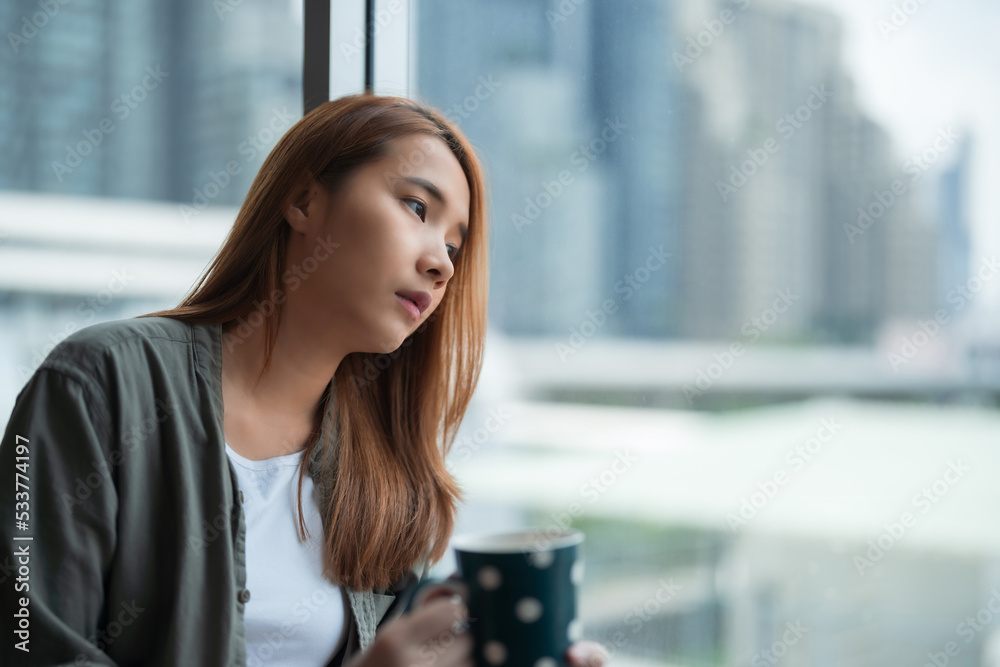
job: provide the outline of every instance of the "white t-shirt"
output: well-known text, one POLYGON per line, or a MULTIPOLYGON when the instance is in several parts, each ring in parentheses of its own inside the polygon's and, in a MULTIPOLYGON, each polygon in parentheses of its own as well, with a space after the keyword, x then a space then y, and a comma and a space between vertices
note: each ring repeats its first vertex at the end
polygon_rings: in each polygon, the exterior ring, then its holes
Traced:
POLYGON ((340 588, 323 577, 321 560, 323 531, 320 516, 313 494, 313 481, 307 470, 302 487, 302 510, 310 534, 307 542, 300 542, 297 535, 297 488, 299 467, 305 451, 263 460, 250 460, 237 453, 226 443, 226 452, 234 466, 242 493, 246 530, 246 587, 252 594, 245 607, 247 667, 284 667, 323 666, 337 653, 346 637, 344 599, 340 588))

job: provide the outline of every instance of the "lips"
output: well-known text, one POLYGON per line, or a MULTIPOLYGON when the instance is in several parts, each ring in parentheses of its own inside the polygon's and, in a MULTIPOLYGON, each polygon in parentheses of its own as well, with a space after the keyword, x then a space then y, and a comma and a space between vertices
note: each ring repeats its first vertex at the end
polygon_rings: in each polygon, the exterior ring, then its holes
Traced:
POLYGON ((421 314, 416 304, 412 300, 404 298, 397 293, 395 296, 398 302, 407 312, 411 319, 415 322, 419 321, 421 317, 421 314))
POLYGON ((397 295, 413 303, 421 315, 429 306, 431 301, 431 295, 425 292, 407 291, 397 292, 397 295))

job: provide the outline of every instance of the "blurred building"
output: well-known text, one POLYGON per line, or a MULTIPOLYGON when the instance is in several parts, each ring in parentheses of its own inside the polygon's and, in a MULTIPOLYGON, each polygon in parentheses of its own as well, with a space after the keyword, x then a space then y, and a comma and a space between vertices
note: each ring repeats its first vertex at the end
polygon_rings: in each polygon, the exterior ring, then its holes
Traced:
POLYGON ((0 63, 0 129, 6 158, 0 168, 0 189, 174 201, 185 221, 194 221, 207 206, 240 204, 269 149, 301 114, 301 2, 249 0, 234 5, 186 0, 162 4, 149 0, 121 3, 99 0, 47 4, 19 0, 0 7, 0 27, 10 43, 0 63))
POLYGON ((647 0, 627 3, 565 3, 559 6, 540 0, 509 0, 477 6, 445 0, 427 0, 418 7, 420 31, 417 88, 421 97, 449 113, 482 149, 490 170, 493 195, 493 222, 498 262, 492 276, 492 315, 504 331, 520 335, 564 333, 592 326, 603 334, 660 337, 678 331, 680 312, 680 235, 685 110, 677 73, 665 67, 649 68, 649 54, 664 51, 664 36, 671 31, 671 3, 647 0), (497 80, 498 89, 473 109, 462 101, 484 75, 497 80))
POLYGON ((692 319, 684 322, 692 334, 733 338, 745 333, 744 326, 768 312, 779 290, 790 289, 801 297, 774 321, 764 336, 786 339, 869 344, 885 316, 916 318, 931 313, 935 274, 935 218, 907 188, 904 194, 892 193, 893 181, 909 182, 897 165, 890 136, 867 117, 856 99, 853 82, 842 66, 842 27, 840 18, 823 10, 785 2, 739 5, 708 0, 683 4, 687 43, 677 44, 694 96, 705 119, 697 150, 688 156, 693 174, 714 173, 717 201, 704 201, 711 196, 703 181, 691 194, 687 253, 708 259, 711 235, 701 229, 725 230, 716 261, 688 262, 685 282, 694 298, 714 294, 723 312, 712 312, 712 301, 686 305, 692 319), (711 33, 710 20, 723 30, 717 37, 711 33), (729 11, 728 24, 721 23, 722 11, 729 11), (714 271, 726 266, 723 281, 714 271))
MULTIPOLYGON (((493 313, 501 330, 516 335, 622 335, 655 338, 687 337, 870 344, 885 318, 912 319, 932 314, 937 278, 938 213, 911 191, 893 196, 893 181, 909 181, 900 170, 890 135, 866 116, 855 95, 852 79, 842 66, 842 23, 833 13, 788 2, 742 4, 709 0, 564 4, 535 0, 510 0, 476 8, 449 0, 430 0, 420 5, 417 88, 432 104, 457 111, 455 117, 482 148, 492 167, 497 264, 493 279, 493 313), (459 102, 484 74, 503 82, 497 91, 466 113, 459 102), (598 138, 609 117, 629 125, 619 140, 601 143, 601 153, 584 159, 580 148, 598 138), (667 261, 645 265, 652 249, 662 246, 667 261), (781 295, 787 295, 779 317, 767 320, 781 295), (574 180, 563 188, 556 180, 561 170, 574 180), (598 313, 607 301, 614 313, 598 313)), ((948 210, 957 210, 963 195, 953 189, 948 210)))
POLYGON ((937 180, 936 202, 941 222, 940 257, 941 265, 938 300, 943 307, 948 307, 948 293, 958 285, 966 283, 970 276, 970 252, 971 238, 968 197, 971 175, 973 139, 968 130, 962 132, 955 150, 956 154, 951 163, 943 169, 937 180))
POLYGON ((416 7, 419 36, 416 56, 418 97, 438 108, 459 125, 477 148, 488 172, 492 194, 492 238, 495 248, 491 279, 491 317, 502 330, 533 336, 578 326, 586 312, 611 292, 605 201, 615 188, 605 154, 590 161, 580 147, 603 130, 604 120, 595 118, 589 103, 586 73, 592 63, 588 15, 593 9, 585 3, 556 30, 547 22, 546 3, 535 0, 502 0, 485 4, 457 3, 450 0, 424 0, 416 7))
MULTIPOLYGON (((792 5, 750 5, 741 11, 734 3, 687 3, 684 40, 693 39, 703 51, 683 49, 690 61, 683 68, 708 104, 711 138, 723 148, 723 161, 714 165, 714 196, 723 200, 729 211, 732 255, 721 262, 689 266, 689 270, 700 273, 712 271, 717 263, 731 262, 729 290, 733 293, 727 326, 714 334, 721 337, 739 336, 742 325, 771 307, 781 289, 798 296, 781 316, 768 324, 768 337, 794 337, 810 333, 822 282, 818 262, 820 233, 823 225, 825 169, 824 140, 827 135, 828 106, 838 70, 839 25, 835 17, 792 5), (706 45, 706 19, 723 26, 721 33, 706 45), (732 14, 728 26, 719 17, 724 6, 732 14)), ((689 219, 686 224, 697 225, 702 221, 689 219)), ((703 158, 696 154, 689 157, 693 162, 703 158)))
POLYGON ((602 208, 604 248, 609 260, 609 274, 603 290, 592 297, 595 305, 605 298, 613 299, 620 310, 614 314, 622 333, 647 339, 676 335, 681 326, 681 274, 688 260, 680 250, 686 223, 682 204, 684 190, 691 182, 684 174, 693 156, 684 149, 691 121, 678 74, 667 62, 668 36, 675 32, 675 3, 661 0, 634 0, 623 3, 595 3, 590 18, 592 68, 576 75, 589 80, 594 132, 595 139, 604 119, 614 118, 628 125, 621 138, 608 144, 607 155, 597 158, 607 169, 608 196, 602 208))
POLYGON ((887 281, 888 225, 899 216, 893 209, 878 219, 871 218, 867 210, 875 202, 876 189, 891 191, 891 140, 886 131, 863 115, 855 103, 851 81, 841 76, 836 95, 830 106, 832 132, 825 147, 831 163, 837 167, 829 170, 825 191, 827 222, 821 230, 822 251, 820 255, 823 288, 817 312, 817 326, 823 333, 822 338, 842 342, 863 343, 869 341, 873 329, 884 315, 887 301, 887 281))

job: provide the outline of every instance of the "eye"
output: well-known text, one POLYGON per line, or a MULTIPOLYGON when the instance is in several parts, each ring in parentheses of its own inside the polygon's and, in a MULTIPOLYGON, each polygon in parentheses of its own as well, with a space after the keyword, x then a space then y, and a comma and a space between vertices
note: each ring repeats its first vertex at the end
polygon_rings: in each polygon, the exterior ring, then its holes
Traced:
POLYGON ((413 198, 404 198, 404 201, 408 204, 417 204, 422 209, 422 213, 417 213, 418 217, 423 221, 425 220, 427 211, 426 206, 423 202, 417 199, 413 198))
MULTIPOLYGON (((407 197, 402 200, 408 204, 416 204, 421 210, 421 212, 414 211, 422 221, 426 221, 427 207, 421 200, 410 197, 407 197)), ((460 247, 453 244, 448 244, 449 252, 449 257, 455 259, 460 249, 460 247)))

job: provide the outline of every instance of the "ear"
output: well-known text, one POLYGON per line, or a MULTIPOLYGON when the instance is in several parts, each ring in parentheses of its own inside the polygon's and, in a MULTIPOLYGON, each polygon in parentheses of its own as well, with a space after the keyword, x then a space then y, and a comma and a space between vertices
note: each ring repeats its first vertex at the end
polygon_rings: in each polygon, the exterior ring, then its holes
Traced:
POLYGON ((306 233, 310 226, 316 222, 322 214, 322 202, 324 191, 321 185, 308 173, 293 189, 284 212, 285 219, 295 232, 306 233))

